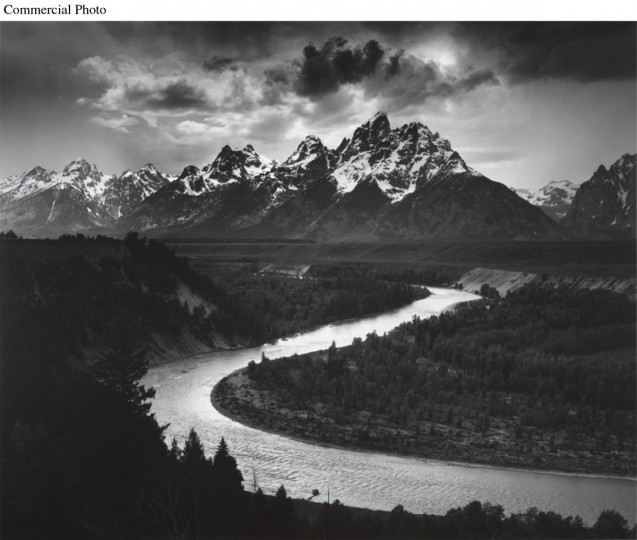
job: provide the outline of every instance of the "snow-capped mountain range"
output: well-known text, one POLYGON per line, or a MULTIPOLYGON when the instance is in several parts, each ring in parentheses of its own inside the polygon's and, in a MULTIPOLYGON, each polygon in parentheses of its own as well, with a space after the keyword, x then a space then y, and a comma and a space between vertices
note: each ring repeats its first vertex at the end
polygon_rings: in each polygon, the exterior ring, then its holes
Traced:
POLYGON ((577 190, 579 186, 568 180, 552 181, 543 187, 533 192, 526 189, 513 189, 517 194, 534 205, 542 209, 545 213, 558 222, 565 216, 571 204, 577 190))
POLYGON ((411 123, 391 130, 386 114, 378 113, 342 142, 336 150, 330 150, 315 136, 306 137, 288 159, 280 163, 266 159, 249 146, 237 151, 225 146, 214 161, 201 169, 190 166, 173 182, 149 197, 118 222, 122 228, 165 233, 174 231, 175 225, 192 235, 306 237, 324 240, 491 236, 507 238, 559 237, 564 232, 536 208, 522 200, 502 185, 489 180, 468 166, 447 140, 420 123, 411 123))
POLYGON ((119 176, 105 174, 84 159, 78 158, 67 165, 61 173, 37 167, 21 175, 8 178, 0 182, 0 228, 11 228, 31 234, 44 234, 112 227, 119 217, 173 179, 159 172, 151 163, 136 172, 126 171, 119 176))
MULTIPOLYGON (((23 234, 44 235, 80 230, 120 233, 133 229, 152 235, 279 237, 309 237, 326 241, 432 238, 498 238, 521 239, 564 238, 570 234, 538 208, 501 184, 490 180, 468 166, 448 141, 422 124, 414 122, 392 129, 385 114, 379 113, 358 128, 335 149, 329 149, 313 135, 306 137, 288 158, 280 162, 261 155, 249 144, 240 150, 224 146, 216 157, 201 168, 188 164, 177 177, 163 174, 149 163, 137 172, 127 171, 118 176, 104 174, 83 159, 74 160, 60 174, 37 167, 26 173, 0 181, 0 230, 11 228, 23 234)), ((556 182, 533 194, 531 201, 548 207, 568 198, 573 190, 568 182, 556 182)))

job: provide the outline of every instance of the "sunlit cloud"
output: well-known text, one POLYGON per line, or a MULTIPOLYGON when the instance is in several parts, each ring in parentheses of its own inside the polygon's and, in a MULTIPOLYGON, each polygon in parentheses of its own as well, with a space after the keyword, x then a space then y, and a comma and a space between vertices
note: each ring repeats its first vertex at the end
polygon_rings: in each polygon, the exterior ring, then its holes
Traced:
POLYGON ((133 117, 122 115, 123 116, 107 118, 99 116, 91 118, 90 121, 97 125, 111 129, 123 133, 130 133, 129 127, 130 128, 138 124, 139 120, 133 117))

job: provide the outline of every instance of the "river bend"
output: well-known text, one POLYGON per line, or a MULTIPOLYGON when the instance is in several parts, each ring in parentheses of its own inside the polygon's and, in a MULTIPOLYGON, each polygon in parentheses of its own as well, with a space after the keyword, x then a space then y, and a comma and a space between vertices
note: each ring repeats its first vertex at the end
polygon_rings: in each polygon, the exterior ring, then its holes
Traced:
POLYGON ((254 481, 267 493, 272 493, 283 483, 291 497, 308 497, 316 487, 322 494, 314 500, 325 500, 329 488, 331 500, 338 499, 344 504, 388 511, 400 503, 410 512, 445 513, 449 508, 477 500, 503 505, 506 512, 519 512, 533 506, 567 515, 579 515, 591 525, 603 509, 610 508, 620 511, 632 525, 635 521, 636 481, 629 479, 503 469, 474 465, 462 465, 411 457, 392 456, 376 453, 319 446, 250 428, 225 417, 211 406, 210 393, 215 384, 234 371, 247 366, 250 360, 259 361, 263 352, 270 358, 302 354, 327 348, 334 340, 337 346, 349 345, 354 337, 364 337, 375 330, 380 335, 415 316, 426 317, 437 314, 456 303, 474 300, 477 296, 467 292, 430 287, 432 295, 402 308, 378 315, 329 325, 255 348, 210 353, 150 368, 143 382, 157 390, 152 409, 160 424, 170 424, 165 435, 182 441, 191 428, 195 428, 209 455, 213 454, 221 436, 225 438, 243 473, 245 488, 252 489, 254 481))

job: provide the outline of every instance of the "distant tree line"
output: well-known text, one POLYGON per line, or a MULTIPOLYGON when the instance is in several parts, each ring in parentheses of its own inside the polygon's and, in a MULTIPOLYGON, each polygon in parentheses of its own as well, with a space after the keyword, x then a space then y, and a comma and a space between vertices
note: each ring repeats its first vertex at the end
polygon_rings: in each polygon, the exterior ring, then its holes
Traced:
POLYGON ((212 264, 196 260, 194 267, 209 277, 213 282, 222 284, 228 292, 228 301, 238 309, 251 314, 249 330, 257 342, 263 342, 339 320, 368 315, 400 307, 430 295, 424 287, 414 286, 415 281, 407 279, 411 274, 399 269, 388 269, 379 274, 371 266, 349 267, 339 270, 333 268, 312 270, 300 277, 264 273, 260 273, 256 263, 242 263, 212 264))
POLYGON ((21 239, 22 237, 16 234, 13 230, 8 230, 10 231, 0 231, 0 240, 14 240, 21 239))

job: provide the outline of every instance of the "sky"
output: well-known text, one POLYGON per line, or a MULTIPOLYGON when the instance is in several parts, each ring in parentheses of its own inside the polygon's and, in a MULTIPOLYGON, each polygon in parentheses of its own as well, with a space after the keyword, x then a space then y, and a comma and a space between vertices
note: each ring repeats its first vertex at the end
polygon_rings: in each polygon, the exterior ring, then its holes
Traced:
POLYGON ((600 164, 610 165, 626 152, 637 152, 636 31, 635 23, 523 23, 313 22, 300 23, 20 22, 0 23, 0 177, 19 174, 37 165, 58 171, 75 158, 83 156, 109 175, 137 169, 150 161, 167 173, 178 174, 189 164, 200 166, 210 163, 225 144, 241 148, 250 143, 265 156, 284 161, 306 135, 314 134, 332 149, 378 111, 385 111, 393 128, 415 120, 440 133, 470 166, 492 179, 517 188, 537 189, 551 181, 568 179, 578 183, 588 179, 600 164))

